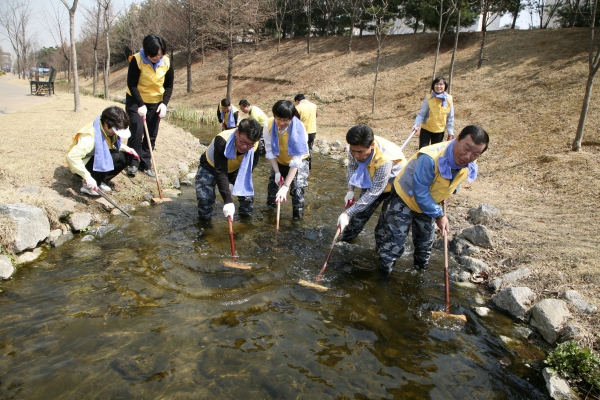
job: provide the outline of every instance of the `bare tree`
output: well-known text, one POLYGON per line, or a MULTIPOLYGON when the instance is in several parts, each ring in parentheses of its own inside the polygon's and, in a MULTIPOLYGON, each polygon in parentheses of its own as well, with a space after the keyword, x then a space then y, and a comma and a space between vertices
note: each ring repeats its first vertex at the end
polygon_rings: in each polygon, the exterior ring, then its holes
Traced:
POLYGON ((528 0, 531 2, 531 6, 537 11, 539 17, 540 23, 540 29, 546 29, 551 21, 554 15, 561 6, 562 8, 563 0, 550 1, 548 0, 528 0))
POLYGON ((92 70, 93 88, 92 96, 97 97, 98 63, 99 41, 101 34, 101 30, 102 14, 100 4, 100 0, 97 0, 93 7, 89 9, 85 9, 86 22, 83 27, 82 30, 83 35, 87 37, 93 49, 93 58, 94 58, 92 70))
POLYGON ((380 60, 383 43, 389 32, 390 25, 389 22, 390 16, 387 11, 389 6, 389 0, 381 0, 375 3, 375 0, 367 0, 367 5, 369 6, 366 11, 371 15, 374 32, 377 44, 377 52, 375 73, 373 89, 372 104, 372 113, 375 113, 376 93, 380 60))
POLYGON ((478 63, 477 69, 481 68, 484 58, 484 50, 487 33, 487 28, 496 18, 500 18, 506 11, 507 6, 504 0, 481 0, 480 4, 481 14, 481 26, 482 38, 478 63))
POLYGON ((312 9, 312 0, 304 0, 304 3, 307 15, 308 22, 307 27, 307 54, 310 54, 310 40, 312 33, 312 23, 311 19, 312 9))
POLYGON ((110 29, 112 24, 113 14, 111 0, 98 0, 98 7, 102 9, 103 25, 104 29, 105 47, 105 60, 103 72, 104 84, 104 99, 109 100, 110 65, 111 54, 110 47, 110 29))
MULTIPOLYGON (((53 17, 43 20, 47 30, 57 44, 58 53, 64 60, 67 66, 65 70, 67 73, 67 80, 69 85, 71 82, 71 50, 67 42, 66 31, 66 22, 64 18, 64 9, 61 13, 60 5, 56 5, 52 3, 52 8, 51 12, 53 17)), ((45 14, 50 14, 47 9, 45 14)))
POLYGON ((27 29, 31 13, 29 6, 29 2, 18 0, 8 0, 0 10, 0 25, 3 29, 2 35, 8 39, 17 57, 17 66, 19 78, 25 79, 25 70, 28 68, 27 63, 27 56, 30 40, 27 35, 27 29))
POLYGON ((354 29, 356 25, 360 20, 363 12, 364 12, 364 6, 365 0, 347 0, 344 2, 342 2, 342 7, 350 17, 350 28, 348 41, 347 48, 347 53, 351 53, 351 45, 354 34, 354 29))
POLYGON ((243 46, 245 39, 244 33, 253 27, 258 25, 266 17, 263 13, 258 13, 247 0, 215 0, 211 3, 214 7, 212 14, 213 16, 210 21, 211 33, 213 37, 221 42, 221 46, 227 48, 227 89, 226 98, 231 99, 233 75, 234 58, 243 46))
POLYGON ((283 23, 287 12, 291 7, 291 0, 264 0, 263 6, 266 11, 266 17, 271 19, 274 21, 277 33, 277 53, 280 49, 280 43, 284 33, 282 27, 283 29, 283 23))
POLYGON ((444 11, 443 0, 439 0, 439 11, 436 6, 436 11, 439 15, 439 20, 438 35, 436 51, 433 72, 432 80, 434 80, 436 76, 437 70, 437 66, 439 55, 439 51, 441 46, 441 42, 448 23, 452 14, 456 8, 452 7, 449 7, 444 11), (444 23, 444 15, 447 15, 446 21, 444 23))
POLYGON ((449 75, 447 92, 451 95, 451 88, 453 76, 454 67, 457 51, 460 28, 462 9, 462 0, 458 0, 455 6, 458 11, 458 15, 455 34, 455 38, 452 56, 449 75))
POLYGON ((172 42, 171 48, 178 46, 186 53, 187 89, 188 94, 192 91, 192 72, 191 68, 194 54, 203 43, 204 33, 204 28, 207 18, 205 3, 199 0, 171 0, 168 7, 168 11, 172 21, 171 28, 166 29, 172 42))
POLYGON ((80 112, 81 110, 79 91, 78 71, 77 64, 77 57, 75 41, 75 20, 74 18, 78 3, 78 0, 73 0, 73 4, 70 8, 66 1, 67 0, 60 0, 62 2, 69 12, 70 30, 71 63, 72 70, 73 74, 73 78, 74 104, 74 112, 80 112))
POLYGON ((600 65, 600 43, 594 55, 594 37, 596 14, 599 0, 593 0, 590 7, 591 11, 589 18, 590 22, 590 38, 588 62, 588 69, 589 67, 588 78, 586 84, 586 89, 579 121, 575 138, 572 145, 572 151, 581 151, 581 146, 585 124, 589 107, 595 75, 597 72, 600 65))
POLYGON ((508 12, 512 15, 512 19, 511 28, 509 29, 515 29, 517 19, 519 14, 525 7, 525 3, 520 0, 507 0, 507 8, 508 12))

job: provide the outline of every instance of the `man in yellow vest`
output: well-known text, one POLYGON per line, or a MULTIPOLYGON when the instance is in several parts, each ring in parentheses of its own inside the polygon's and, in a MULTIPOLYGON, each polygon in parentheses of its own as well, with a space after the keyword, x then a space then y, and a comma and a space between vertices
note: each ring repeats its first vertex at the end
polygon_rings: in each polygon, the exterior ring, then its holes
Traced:
POLYGON ((120 142, 130 137, 128 114, 118 106, 111 106, 102 111, 101 115, 97 117, 90 123, 81 129, 74 137, 67 155, 67 163, 71 171, 83 178, 83 184, 80 191, 91 196, 98 196, 98 187, 104 192, 109 192, 113 190, 106 184, 128 166, 133 159, 140 159, 135 150, 120 142))
POLYGON ((167 55, 167 45, 163 38, 157 35, 152 34, 145 37, 143 41, 143 48, 133 56, 129 64, 127 77, 126 108, 131 123, 130 126, 131 136, 128 141, 127 145, 136 150, 140 157, 139 161, 134 158, 127 174, 134 177, 138 169, 151 177, 155 177, 151 164, 150 145, 154 149, 159 127, 160 120, 166 116, 168 103, 173 90, 174 70, 167 55), (143 124, 145 119, 151 143, 147 143, 143 124))
POLYGON ((219 122, 221 125, 222 130, 233 129, 238 125, 239 110, 233 106, 227 98, 223 98, 219 104, 217 110, 217 115, 219 122))
POLYGON ((253 210, 254 192, 252 180, 252 172, 258 163, 259 157, 257 150, 258 144, 262 131, 257 121, 250 119, 243 119, 237 128, 223 131, 213 139, 207 150, 202 154, 195 180, 199 219, 210 220, 211 218, 216 197, 215 192, 215 186, 217 186, 224 202, 223 212, 225 217, 233 219, 235 211, 232 195, 237 196, 240 204, 240 215, 245 217, 251 215, 253 210))
POLYGON ((288 190, 291 190, 293 214, 293 219, 302 219, 304 211, 304 189, 308 184, 309 171, 308 160, 309 153, 307 141, 308 137, 302 123, 295 115, 296 111, 293 102, 286 100, 278 100, 271 109, 274 117, 269 119, 263 128, 263 136, 265 143, 266 156, 272 167, 270 173, 268 185, 267 205, 274 205, 281 202, 285 202, 288 190))
MULTIPOLYGON (((268 119, 267 115, 259 108, 251 105, 249 101, 245 99, 239 101, 240 110, 247 115, 252 119, 256 120, 262 128, 268 119)), ((259 150, 260 155, 263 156, 265 155, 264 144, 264 140, 261 136, 259 150)))
POLYGON ((338 217, 338 226, 342 233, 341 240, 347 242, 353 240, 361 231, 379 205, 383 202, 384 206, 390 200, 391 184, 406 162, 405 158, 399 146, 381 137, 374 135, 372 129, 366 125, 356 125, 347 132, 346 139, 349 145, 348 164, 346 176, 348 183, 348 191, 344 199, 346 211, 338 217), (358 187, 361 191, 358 201, 354 201, 354 189, 358 187))
POLYGON ((406 238, 411 225, 414 250, 414 266, 418 269, 427 268, 435 235, 436 224, 443 236, 449 233, 449 222, 439 203, 448 201, 450 196, 456 192, 462 183, 475 181, 479 167, 475 161, 488 149, 489 136, 481 127, 471 124, 462 130, 457 139, 424 147, 411 157, 395 179, 390 202, 382 210, 376 229, 380 233, 376 235, 376 244, 379 255, 379 267, 382 274, 389 275, 397 259, 401 257, 404 251, 406 238))
POLYGON ((308 134, 308 138, 309 156, 308 160, 309 164, 309 169, 311 168, 312 150, 317 130, 316 121, 318 114, 316 105, 305 98, 304 94, 300 93, 295 96, 294 100, 297 112, 308 134))

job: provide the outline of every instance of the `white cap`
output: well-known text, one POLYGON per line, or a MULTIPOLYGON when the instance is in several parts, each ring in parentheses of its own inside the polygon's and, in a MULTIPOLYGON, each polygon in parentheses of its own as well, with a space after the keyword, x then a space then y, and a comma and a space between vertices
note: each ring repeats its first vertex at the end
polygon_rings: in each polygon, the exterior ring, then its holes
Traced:
POLYGON ((114 133, 120 137, 122 139, 128 139, 131 135, 131 133, 129 129, 117 129, 113 128, 114 133))

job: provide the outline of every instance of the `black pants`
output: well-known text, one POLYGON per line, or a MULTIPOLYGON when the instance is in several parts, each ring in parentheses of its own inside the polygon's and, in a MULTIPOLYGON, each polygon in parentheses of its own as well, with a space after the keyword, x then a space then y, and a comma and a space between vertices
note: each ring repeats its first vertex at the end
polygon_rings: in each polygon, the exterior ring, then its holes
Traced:
POLYGON ((115 149, 111 149, 110 153, 112 157, 114 168, 112 171, 105 172, 93 171, 94 155, 90 158, 85 167, 90 173, 92 177, 96 181, 98 185, 102 182, 108 182, 111 180, 129 165, 131 160, 135 158, 129 154, 121 152, 115 149))
POLYGON ((315 133, 312 133, 308 134, 308 138, 309 156, 308 158, 309 162, 309 171, 312 167, 312 164, 311 166, 312 160, 312 152, 313 146, 315 139, 316 135, 316 131, 315 133))
POLYGON ((431 132, 425 129, 421 128, 419 138, 419 149, 426 146, 442 142, 444 137, 444 132, 434 133, 431 132))
MULTIPOLYGON (((340 240, 346 242, 348 242, 356 238, 364 228, 364 227, 380 204, 383 202, 385 209, 385 204, 390 200, 390 192, 387 193, 383 193, 364 210, 351 217, 349 222, 342 234, 340 240)), ((374 232, 377 236, 377 231, 374 232)))
MULTIPOLYGON (((137 111, 139 107, 132 96, 126 95, 126 110, 130 120, 130 128, 131 136, 128 140, 127 145, 135 150, 140 157, 140 160, 133 158, 131 165, 138 166, 139 170, 146 170, 152 168, 150 150, 145 135, 143 121, 137 111)), ((160 119, 156 111, 159 103, 154 104, 145 104, 147 108, 146 120, 152 147, 154 149, 159 127, 160 119)))

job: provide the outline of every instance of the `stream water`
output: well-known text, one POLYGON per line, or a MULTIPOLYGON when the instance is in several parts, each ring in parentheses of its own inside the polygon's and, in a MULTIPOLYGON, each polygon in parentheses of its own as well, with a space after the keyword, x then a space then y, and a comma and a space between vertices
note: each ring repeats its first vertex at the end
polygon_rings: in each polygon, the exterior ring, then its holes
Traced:
MULTIPOLYGON (((538 368, 541 355, 530 343, 516 339, 507 345, 499 335, 515 338, 514 323, 498 312, 482 319, 471 312, 477 290, 451 286, 453 313, 464 313, 470 318, 466 327, 436 324, 429 316, 431 311, 444 308, 443 254, 435 250, 429 270, 413 272, 410 252, 398 261, 391 279, 385 281, 378 275, 373 236, 377 213, 354 243, 336 245, 322 282, 330 290, 321 293, 298 285, 298 279, 313 280, 322 265, 332 241, 345 190, 344 169, 324 157, 315 156, 307 191, 305 219, 293 222, 290 202, 282 206, 280 232, 275 233, 275 211, 265 205, 268 165, 263 158, 255 174, 255 213, 250 220, 234 220, 235 246, 241 260, 254 266, 249 272, 219 268, 219 260, 231 258, 227 224, 221 213, 222 203, 219 196, 211 223, 198 222, 194 188, 184 188, 179 200, 135 211, 131 220, 117 215, 110 220, 118 229, 92 242, 81 242, 80 237, 44 254, 43 258, 20 269, 13 280, 3 283, 0 303, 0 398, 30 399, 77 398, 132 398, 357 399, 386 398, 409 399, 546 399, 538 368)), ((193 133, 207 143, 215 133, 211 128, 193 133)))

